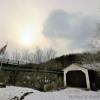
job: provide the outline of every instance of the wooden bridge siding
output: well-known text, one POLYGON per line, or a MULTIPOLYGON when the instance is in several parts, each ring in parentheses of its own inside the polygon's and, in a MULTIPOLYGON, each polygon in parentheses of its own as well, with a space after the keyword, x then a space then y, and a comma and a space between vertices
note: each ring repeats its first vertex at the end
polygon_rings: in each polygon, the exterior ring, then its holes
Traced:
POLYGON ((29 69, 22 69, 10 68, 3 68, 0 70, 5 71, 15 71, 28 72, 33 72, 42 73, 46 73, 59 74, 63 73, 63 71, 50 71, 38 70, 40 71, 29 69))
POLYGON ((2 65, 1 68, 2 71, 15 71, 28 72, 34 72, 43 73, 47 73, 58 74, 63 73, 63 71, 51 70, 40 70, 36 68, 30 67, 32 66, 21 65, 17 64, 19 65, 6 63, 3 62, 1 65, 2 65))

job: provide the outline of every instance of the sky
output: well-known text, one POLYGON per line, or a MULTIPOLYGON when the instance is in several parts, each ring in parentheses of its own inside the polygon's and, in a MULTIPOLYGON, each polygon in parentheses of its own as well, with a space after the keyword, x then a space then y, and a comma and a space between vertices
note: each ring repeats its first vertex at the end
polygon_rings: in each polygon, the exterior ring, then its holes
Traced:
POLYGON ((35 48, 37 47, 45 49, 48 48, 52 48, 56 50, 59 55, 74 52, 80 52, 87 51, 88 47, 89 41, 96 33, 97 29, 97 25, 100 21, 100 0, 0 0, 0 47, 1 47, 6 44, 8 40, 8 44, 7 51, 11 52, 15 50, 29 49, 30 51, 34 52, 35 48))

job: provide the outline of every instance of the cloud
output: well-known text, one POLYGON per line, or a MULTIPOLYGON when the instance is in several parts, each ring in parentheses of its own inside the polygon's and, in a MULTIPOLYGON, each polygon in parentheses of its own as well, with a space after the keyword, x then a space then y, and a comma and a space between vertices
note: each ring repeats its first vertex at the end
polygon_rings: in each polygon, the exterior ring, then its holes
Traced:
MULTIPOLYGON (((96 28, 97 26, 96 24, 98 23, 99 19, 98 17, 90 15, 89 17, 89 15, 85 16, 79 13, 71 13, 73 14, 68 13, 63 10, 56 10, 52 12, 49 16, 44 25, 43 34, 50 39, 55 39, 60 38, 70 42, 70 48, 77 49, 83 49, 85 50, 87 48, 88 40, 91 39, 96 32, 96 28)), ((63 43, 62 44, 63 46, 63 43)))

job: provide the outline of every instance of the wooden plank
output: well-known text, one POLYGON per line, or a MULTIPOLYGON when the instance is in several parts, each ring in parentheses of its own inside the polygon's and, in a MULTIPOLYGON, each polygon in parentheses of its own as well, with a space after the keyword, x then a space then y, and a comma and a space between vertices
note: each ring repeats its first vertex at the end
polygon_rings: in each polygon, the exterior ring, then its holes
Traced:
POLYGON ((2 61, 2 65, 1 70, 4 71, 16 71, 29 72, 35 72, 44 73, 48 73, 59 74, 63 73, 63 71, 53 70, 42 70, 35 68, 24 65, 19 65, 21 64, 15 65, 17 64, 12 64, 5 62, 7 63, 3 62, 2 61))

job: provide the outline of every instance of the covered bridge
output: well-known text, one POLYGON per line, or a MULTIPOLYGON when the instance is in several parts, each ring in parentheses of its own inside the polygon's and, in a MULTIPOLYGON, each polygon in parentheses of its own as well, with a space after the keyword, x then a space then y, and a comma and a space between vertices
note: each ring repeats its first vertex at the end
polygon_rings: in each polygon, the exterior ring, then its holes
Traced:
POLYGON ((89 65, 91 64, 82 64, 84 65, 76 64, 72 64, 63 69, 63 73, 64 85, 66 87, 77 87, 81 88, 94 89, 97 87, 96 84, 97 86, 96 81, 96 74, 98 70, 99 72, 98 68, 100 68, 100 67, 94 66, 89 65))

